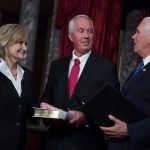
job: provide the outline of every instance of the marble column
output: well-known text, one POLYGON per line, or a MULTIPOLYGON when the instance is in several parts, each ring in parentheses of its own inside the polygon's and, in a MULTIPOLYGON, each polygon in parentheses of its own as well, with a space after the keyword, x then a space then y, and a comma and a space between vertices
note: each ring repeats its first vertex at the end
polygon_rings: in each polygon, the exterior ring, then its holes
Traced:
POLYGON ((20 24, 24 26, 29 35, 28 47, 28 51, 26 55, 26 59, 25 60, 21 62, 21 64, 31 70, 33 69, 34 55, 35 51, 36 37, 38 21, 39 11, 40 0, 22 0, 22 3, 20 17, 20 24))
POLYGON ((54 3, 52 15, 52 18, 49 19, 49 23, 51 23, 52 21, 51 28, 49 30, 50 34, 48 38, 49 38, 48 41, 48 49, 45 54, 45 59, 46 57, 44 64, 44 66, 42 78, 41 92, 42 92, 45 85, 46 84, 49 71, 50 65, 52 61, 57 59, 59 58, 60 46, 59 48, 60 44, 60 30, 55 28, 55 21, 57 10, 59 0, 55 0, 54 3))
POLYGON ((123 31, 121 31, 120 38, 120 46, 119 51, 120 51, 119 68, 119 75, 121 86, 121 88, 123 84, 126 79, 133 70, 135 67, 137 63, 137 59, 136 55, 133 51, 133 42, 132 35, 135 33, 137 25, 139 24, 140 12, 141 11, 135 10, 134 10, 129 13, 128 14, 126 18, 126 23, 125 30, 123 31))

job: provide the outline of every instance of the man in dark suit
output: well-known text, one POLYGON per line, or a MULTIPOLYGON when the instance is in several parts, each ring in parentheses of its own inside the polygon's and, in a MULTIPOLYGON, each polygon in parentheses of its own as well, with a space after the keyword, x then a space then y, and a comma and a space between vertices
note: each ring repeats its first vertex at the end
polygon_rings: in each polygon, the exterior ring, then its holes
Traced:
MULTIPOLYGON (((93 94, 94 94, 96 90, 102 87, 106 83, 110 83, 113 87, 118 87, 119 85, 117 74, 116 65, 110 61, 98 56, 93 52, 91 50, 93 42, 94 29, 92 20, 88 16, 84 15, 78 15, 71 20, 69 24, 69 39, 74 43, 74 49, 71 55, 55 61, 51 65, 48 80, 41 102, 40 106, 43 108, 52 109, 62 109, 69 112, 73 114, 73 119, 66 121, 60 121, 53 122, 50 120, 49 126, 49 130, 45 146, 45 150, 98 150, 102 150, 106 149, 104 141, 104 137, 102 131, 98 130, 98 126, 93 122, 83 113, 78 109, 82 106, 82 102, 78 99, 82 98, 85 103, 87 98, 93 94), (78 81, 72 94, 69 86, 74 79, 70 77, 72 73, 72 68, 75 59, 79 60, 78 81)), ((74 71, 74 76, 76 74, 74 71)))
POLYGON ((134 44, 134 52, 140 55, 143 59, 144 66, 141 69, 137 74, 133 76, 133 75, 135 71, 131 74, 125 83, 123 88, 122 91, 125 96, 140 109, 144 112, 146 117, 139 121, 134 122, 128 124, 118 119, 111 115, 109 117, 111 120, 115 122, 115 126, 108 128, 104 127, 100 127, 105 133, 111 137, 110 139, 109 150, 150 150, 150 117, 149 119, 150 113, 150 84, 149 80, 150 76, 150 17, 146 17, 148 18, 144 18, 137 28, 136 32, 133 36, 134 44))

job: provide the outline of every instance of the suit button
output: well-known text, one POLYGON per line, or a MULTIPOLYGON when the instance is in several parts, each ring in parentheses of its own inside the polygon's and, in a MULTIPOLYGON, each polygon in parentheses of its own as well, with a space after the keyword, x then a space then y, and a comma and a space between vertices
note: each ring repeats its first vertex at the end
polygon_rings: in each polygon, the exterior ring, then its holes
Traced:
POLYGON ((19 121, 18 123, 17 121, 16 126, 18 126, 19 128, 20 124, 19 121))

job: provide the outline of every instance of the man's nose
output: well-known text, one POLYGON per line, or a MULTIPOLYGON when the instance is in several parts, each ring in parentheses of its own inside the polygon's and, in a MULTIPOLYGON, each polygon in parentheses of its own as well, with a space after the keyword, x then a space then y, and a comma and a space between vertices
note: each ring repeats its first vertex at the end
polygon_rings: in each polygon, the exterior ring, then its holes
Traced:
POLYGON ((86 31, 85 30, 84 35, 87 39, 89 37, 89 33, 90 32, 86 31))
POLYGON ((136 33, 132 35, 132 39, 135 39, 136 33))

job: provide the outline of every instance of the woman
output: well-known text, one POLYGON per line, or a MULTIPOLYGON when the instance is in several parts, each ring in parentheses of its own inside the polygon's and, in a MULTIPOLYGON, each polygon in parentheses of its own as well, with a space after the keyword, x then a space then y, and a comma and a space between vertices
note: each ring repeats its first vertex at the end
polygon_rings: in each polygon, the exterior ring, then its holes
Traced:
POLYGON ((18 63, 19 61, 24 59, 27 49, 27 41, 28 37, 27 34, 23 28, 18 24, 7 24, 0 27, 0 150, 23 150, 25 147, 26 119, 28 115, 29 117, 32 108, 35 101, 33 99, 33 92, 32 75, 30 71, 25 68, 20 66, 18 63))

